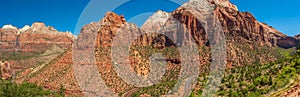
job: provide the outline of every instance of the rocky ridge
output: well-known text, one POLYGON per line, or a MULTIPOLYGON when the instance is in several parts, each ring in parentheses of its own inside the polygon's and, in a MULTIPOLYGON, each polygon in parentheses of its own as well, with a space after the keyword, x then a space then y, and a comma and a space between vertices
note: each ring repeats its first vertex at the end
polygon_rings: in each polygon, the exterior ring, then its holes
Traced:
POLYGON ((27 25, 20 29, 17 28, 11 25, 4 25, 0 30, 0 42, 1 48, 0 46, 0 51, 23 51, 27 52, 36 51, 40 51, 45 50, 53 45, 58 45, 59 47, 66 48, 70 47, 72 40, 76 38, 71 32, 60 32, 50 26, 46 26, 45 24, 40 22, 32 23, 32 27, 27 25))

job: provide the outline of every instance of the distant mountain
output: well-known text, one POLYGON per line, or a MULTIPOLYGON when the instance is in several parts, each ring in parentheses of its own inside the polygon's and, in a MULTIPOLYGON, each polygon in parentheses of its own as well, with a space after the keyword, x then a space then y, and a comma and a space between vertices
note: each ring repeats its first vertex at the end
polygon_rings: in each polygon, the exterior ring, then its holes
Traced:
POLYGON ((0 29, 0 51, 23 51, 27 52, 36 51, 41 51, 45 50, 53 45, 57 45, 63 48, 67 48, 71 46, 72 40, 76 38, 71 32, 60 32, 58 31, 54 28, 50 26, 46 26, 45 24, 40 22, 32 23, 32 27, 27 25, 20 29, 15 27, 11 25, 5 25, 1 28, 0 29))
MULTIPOLYGON (((14 82, 19 83, 28 82, 37 84, 42 86, 46 89, 58 90, 61 86, 63 84, 64 87, 68 88, 66 94, 75 94, 80 95, 79 88, 75 90, 69 90, 70 87, 66 86, 66 83, 71 82, 69 77, 62 77, 66 82, 65 82, 58 84, 54 82, 54 84, 46 85, 44 81, 49 81, 46 75, 52 76, 58 74, 58 77, 62 76, 61 71, 58 70, 65 70, 65 68, 60 66, 68 66, 68 70, 72 65, 72 56, 70 50, 72 46, 73 41, 77 37, 70 32, 61 32, 50 26, 46 26, 43 22, 37 22, 29 26, 27 25, 22 28, 18 28, 11 25, 4 25, 0 30, 0 58, 1 68, 11 67, 7 70, 3 69, 0 70, 2 79, 8 79, 12 78, 14 82), (1 62, 7 62, 9 66, 4 67, 1 62), (43 70, 51 70, 49 71, 45 71, 43 70), (57 64, 57 66, 52 64, 57 64)), ((73 72, 69 71, 63 71, 68 72, 69 76, 73 76, 73 72)), ((60 79, 59 82, 63 82, 60 79)))

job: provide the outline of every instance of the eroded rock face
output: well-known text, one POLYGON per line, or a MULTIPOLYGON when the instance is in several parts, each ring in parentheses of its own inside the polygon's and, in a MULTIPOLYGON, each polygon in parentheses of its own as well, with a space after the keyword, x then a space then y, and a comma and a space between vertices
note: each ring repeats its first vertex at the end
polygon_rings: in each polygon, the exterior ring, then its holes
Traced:
POLYGON ((171 14, 160 10, 158 11, 150 17, 148 18, 146 22, 142 25, 141 30, 144 31, 150 32, 152 31, 159 30, 163 25, 164 27, 165 22, 169 19, 171 14))
POLYGON ((36 52, 45 50, 54 45, 56 45, 62 48, 67 48, 71 46, 72 42, 72 40, 76 38, 72 33, 68 32, 60 32, 55 29, 54 28, 49 26, 47 27, 44 23, 38 22, 33 24, 31 25, 33 26, 24 26, 23 28, 19 29, 11 27, 3 27, 0 31, 0 42, 1 48, 0 46, 0 51, 17 51, 32 52, 36 52))
POLYGON ((297 41, 297 46, 299 46, 300 44, 300 34, 296 35, 294 37, 297 41))
POLYGON ((215 11, 216 12, 222 24, 223 30, 228 36, 232 36, 232 41, 242 41, 244 40, 240 38, 243 38, 247 40, 259 43, 262 46, 266 45, 267 46, 287 48, 285 49, 295 47, 298 43, 298 41, 297 36, 293 37, 291 37, 281 33, 281 32, 266 24, 258 21, 255 18, 251 13, 247 12, 240 12, 231 8, 223 7, 217 7, 215 11), (238 37, 241 36, 243 37, 238 37))
POLYGON ((286 49, 298 46, 300 43, 300 35, 295 35, 294 37, 286 36, 288 37, 283 37, 279 39, 277 45, 283 48, 287 48, 286 49))
POLYGON ((18 34, 22 33, 26 31, 31 28, 29 25, 25 25, 23 28, 19 29, 19 33, 18 34))
POLYGON ((31 27, 32 29, 31 28, 32 32, 33 33, 50 33, 50 29, 47 28, 45 24, 40 22, 35 22, 37 23, 33 23, 31 27))
MULTIPOLYGON (((136 25, 128 23, 126 21, 124 17, 125 16, 120 16, 112 12, 108 12, 102 20, 98 22, 94 22, 83 27, 80 34, 79 35, 76 44, 78 48, 79 49, 99 47, 108 47, 112 46, 113 40, 117 33, 123 31, 121 32, 125 32, 121 34, 127 34, 127 33, 131 34, 130 36, 126 37, 125 37, 126 35, 122 36, 124 37, 119 37, 119 38, 131 38, 139 34, 140 33, 139 30, 136 25), (96 45, 91 45, 91 44, 95 44, 96 45)), ((113 44, 116 45, 125 45, 121 42, 116 43, 118 44, 113 44)))
POLYGON ((99 30, 98 31, 97 37, 96 46, 111 46, 112 44, 113 38, 118 31, 118 29, 119 31, 122 25, 126 25, 126 21, 124 17, 125 16, 118 16, 117 14, 110 12, 108 12, 101 22, 101 26, 99 30))
MULTIPOLYGON (((195 42, 200 46, 204 46, 206 45, 208 41, 208 37, 203 27, 200 22, 192 13, 188 11, 184 8, 179 8, 173 12, 172 15, 172 16, 175 20, 180 22, 182 28, 176 28, 179 29, 183 29, 182 31, 178 30, 172 33, 174 34, 169 36, 174 36, 174 38, 171 38, 178 42, 175 43, 180 43, 176 45, 178 46, 183 45, 188 45, 194 42, 195 42)), ((169 21, 167 21, 166 25, 172 25, 172 22, 173 20, 169 21)))
POLYGON ((284 48, 288 49, 289 48, 295 47, 298 43, 297 39, 293 37, 286 37, 279 39, 277 45, 284 48))
POLYGON ((18 35, 17 34, 18 31, 15 29, 7 28, 3 28, 1 29, 0 30, 0 49, 1 47, 0 51, 13 51, 17 48, 16 41, 18 35))
MULTIPOLYGON (((214 2, 216 6, 214 12, 218 17, 223 27, 223 31, 228 37, 229 35, 231 40, 236 42, 243 41, 247 40, 248 41, 256 42, 262 46, 266 45, 269 46, 283 46, 278 43, 279 40, 286 37, 288 37, 275 29, 263 23, 258 22, 251 13, 245 12, 239 12, 236 7, 227 0, 209 0, 209 2, 214 2)), ((145 31, 145 33, 149 32, 158 32, 157 29, 159 29, 163 26, 166 27, 171 26, 175 19, 184 25, 182 29, 183 32, 178 31, 168 31, 164 32, 171 39, 176 41, 176 43, 181 43, 175 45, 185 45, 189 44, 194 40, 199 45, 204 46, 208 44, 208 39, 205 31, 201 24, 194 15, 184 8, 179 8, 172 13, 168 13, 161 11, 159 11, 149 18, 141 28, 140 31, 145 31), (190 33, 190 36, 185 33, 190 33)), ((109 44, 113 41, 112 39, 115 34, 119 31, 122 25, 128 26, 123 16, 119 16, 113 13, 108 13, 102 21, 104 22, 98 30, 97 39, 100 41, 97 41, 96 46, 112 46, 109 44)), ((158 42, 154 40, 160 39, 157 41, 162 41, 161 45, 166 45, 162 42, 166 42, 170 40, 163 36, 151 34, 152 35, 143 35, 139 37, 142 37, 135 40, 136 44, 140 44, 145 45, 153 44, 153 42, 158 42), (159 36, 162 38, 154 38, 159 36)), ((132 29, 139 29, 133 26, 132 29)))
POLYGON ((7 61, 2 61, 0 62, 1 70, 1 78, 5 80, 6 80, 12 77, 12 72, 13 74, 12 69, 12 68, 9 62, 7 61))
POLYGON ((262 47, 264 45, 271 46, 277 46, 278 39, 282 38, 287 36, 285 35, 271 27, 265 24, 258 22, 251 13, 247 12, 241 12, 227 8, 217 7, 215 11, 215 14, 216 12, 218 16, 222 25, 224 33, 232 37, 233 41, 241 41, 244 39, 255 42, 259 43, 262 47))
MULTIPOLYGON (((209 43, 208 36, 200 22, 196 16, 190 11, 199 11, 197 5, 202 2, 197 2, 192 0, 178 9, 171 13, 167 13, 162 11, 157 12, 147 20, 143 26, 139 29, 135 26, 126 22, 123 16, 119 16, 113 13, 108 13, 104 18, 104 19, 97 23, 88 24, 89 28, 93 28, 93 30, 84 27, 82 33, 86 33, 88 35, 86 32, 93 33, 93 35, 97 35, 96 42, 96 47, 103 46, 107 47, 111 45, 114 37, 118 31, 126 31, 125 27, 132 29, 126 33, 135 33, 139 34, 143 32, 148 34, 144 34, 135 39, 135 41, 131 44, 144 46, 146 45, 150 45, 157 48, 164 48, 168 46, 179 46, 188 45, 195 42, 200 47, 204 46, 209 47, 209 43), (164 34, 150 34, 147 32, 160 32, 164 34)), ((228 0, 208 0, 209 4, 215 7, 213 10, 214 13, 218 18, 222 26, 222 32, 224 32, 228 48, 228 52, 229 56, 228 60, 232 62, 236 65, 250 64, 256 62, 261 62, 263 63, 268 61, 275 60, 275 57, 261 57, 264 55, 258 55, 254 57, 250 50, 259 50, 265 47, 278 47, 287 48, 295 46, 295 42, 293 38, 289 38, 288 36, 283 34, 279 31, 266 24, 257 21, 251 13, 247 12, 239 12, 235 5, 230 3, 228 0), (238 62, 242 60, 248 62, 238 62), (284 41, 281 40, 286 38, 286 40, 284 41)), ((202 11, 197 13, 203 13, 202 11)))
POLYGON ((238 10, 237 6, 233 4, 228 0, 208 0, 208 2, 212 3, 210 4, 215 4, 219 6, 230 8, 234 10, 238 11, 238 10))

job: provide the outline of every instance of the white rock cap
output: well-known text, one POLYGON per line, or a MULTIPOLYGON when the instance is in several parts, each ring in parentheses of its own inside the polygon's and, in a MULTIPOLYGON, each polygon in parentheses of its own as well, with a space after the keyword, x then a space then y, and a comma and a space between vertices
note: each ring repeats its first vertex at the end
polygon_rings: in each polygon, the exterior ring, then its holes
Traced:
POLYGON ((13 29, 18 30, 18 28, 10 24, 9 25, 5 25, 1 28, 4 29, 13 29))

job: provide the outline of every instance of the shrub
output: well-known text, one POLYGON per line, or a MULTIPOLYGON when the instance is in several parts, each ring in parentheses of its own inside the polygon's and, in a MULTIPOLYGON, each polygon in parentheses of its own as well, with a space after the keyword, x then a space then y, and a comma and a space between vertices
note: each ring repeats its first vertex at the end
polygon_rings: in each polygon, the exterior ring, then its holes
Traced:
POLYGON ((256 85, 266 85, 270 83, 269 78, 268 78, 264 76, 260 76, 260 77, 255 78, 253 83, 256 85))
POLYGON ((45 91, 42 87, 35 84, 29 83, 25 83, 18 85, 9 81, 1 80, 0 81, 0 96, 3 97, 38 97, 55 95, 57 97, 57 96, 61 97, 62 96, 52 91, 46 90, 45 91))
POLYGON ((284 67, 282 73, 281 72, 280 77, 284 78, 288 78, 292 77, 296 75, 296 69, 288 66, 286 67, 284 67))

